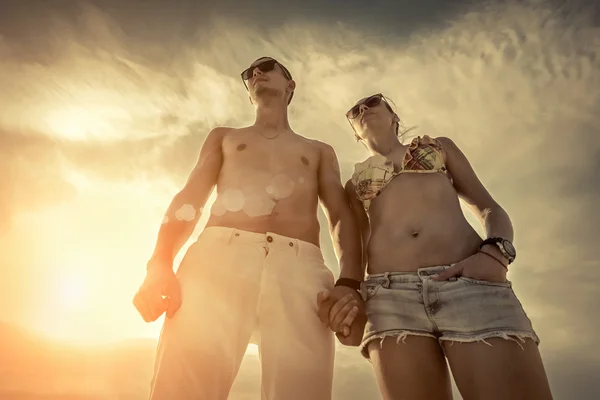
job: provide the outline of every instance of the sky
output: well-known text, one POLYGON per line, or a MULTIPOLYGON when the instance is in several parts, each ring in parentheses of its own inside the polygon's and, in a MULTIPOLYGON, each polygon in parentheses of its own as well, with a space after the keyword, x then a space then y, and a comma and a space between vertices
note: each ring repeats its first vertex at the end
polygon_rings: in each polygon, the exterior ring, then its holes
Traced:
MULTIPOLYGON (((461 148, 492 195, 506 209, 513 221, 518 258, 508 275, 542 342, 540 346, 556 399, 587 399, 600 392, 600 355, 595 346, 600 324, 597 310, 600 291, 600 228, 598 171, 600 154, 600 5, 596 0, 446 1, 371 1, 307 0, 292 4, 269 0, 242 3, 231 1, 82 1, 0 0, 0 174, 0 321, 25 326, 50 337, 77 342, 103 342, 141 336, 156 338, 162 321, 145 325, 130 302, 140 282, 166 207, 191 170, 206 134, 215 126, 241 127, 253 122, 254 111, 238 74, 256 59, 267 54, 285 63, 298 84, 290 110, 291 127, 300 134, 332 144, 340 158, 343 180, 349 178, 354 164, 369 155, 354 139, 343 113, 358 99, 381 91, 393 100, 402 119, 420 134, 450 137, 461 148)), ((376 393, 370 367, 352 349, 338 348, 339 363, 351 393, 376 393)), ((322 211, 322 247, 331 270, 338 271, 322 211)))

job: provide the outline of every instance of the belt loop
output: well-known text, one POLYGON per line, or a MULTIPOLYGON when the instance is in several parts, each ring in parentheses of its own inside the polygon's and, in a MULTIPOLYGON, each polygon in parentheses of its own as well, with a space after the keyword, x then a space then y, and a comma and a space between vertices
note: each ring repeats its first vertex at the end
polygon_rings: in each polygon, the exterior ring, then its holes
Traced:
POLYGON ((301 244, 299 240, 298 239, 294 239, 291 243, 293 243, 293 247, 296 255, 298 258, 300 255, 300 246, 301 244))
POLYGON ((385 272, 384 275, 385 282, 381 286, 387 289, 390 287, 391 281, 389 277, 389 272, 385 272))

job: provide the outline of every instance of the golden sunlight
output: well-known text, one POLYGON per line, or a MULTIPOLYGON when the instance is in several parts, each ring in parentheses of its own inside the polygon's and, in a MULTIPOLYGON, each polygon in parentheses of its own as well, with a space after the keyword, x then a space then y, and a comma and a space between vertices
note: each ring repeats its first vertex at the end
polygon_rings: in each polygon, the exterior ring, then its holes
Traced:
POLYGON ((57 295, 56 304, 59 308, 64 310, 80 308, 85 304, 87 294, 89 290, 84 276, 72 273, 61 278, 57 286, 57 295))
POLYGON ((259 354, 259 350, 257 345, 255 344, 249 344, 247 347, 246 354, 251 355, 257 355, 259 354))
MULTIPOLYGON (((22 317, 31 328, 52 339, 85 345, 102 344, 135 338, 158 338, 165 316, 152 323, 144 323, 132 303, 132 297, 145 276, 144 260, 151 251, 160 219, 160 207, 169 200, 160 192, 168 192, 174 189, 155 182, 156 189, 149 187, 143 182, 128 182, 122 186, 95 181, 75 173, 68 173, 69 181, 78 188, 78 196, 70 202, 21 217, 20 226, 36 226, 37 234, 47 239, 37 243, 30 264, 31 304, 22 317), (139 203, 140 193, 148 193, 146 202, 139 203), (134 209, 129 204, 139 204, 134 209)), ((179 263, 187 247, 185 246, 175 263, 179 263)), ((23 237, 30 233, 23 230, 23 237)), ((207 216, 203 216, 201 226, 207 216)))
POLYGON ((98 330, 98 319, 103 317, 97 295, 101 288, 102 281, 94 277, 95 269, 86 268, 86 264, 81 260, 74 259, 63 262, 60 269, 55 268, 55 272, 44 281, 44 289, 40 294, 39 302, 41 306, 35 319, 35 323, 44 335, 57 340, 82 343, 94 343, 103 342, 110 338, 98 330))
POLYGON ((77 140, 90 139, 114 139, 116 136, 115 122, 126 120, 128 116, 125 111, 121 110, 116 107, 99 104, 87 104, 89 105, 71 106, 50 111, 46 120, 49 128, 54 134, 66 139, 77 140))

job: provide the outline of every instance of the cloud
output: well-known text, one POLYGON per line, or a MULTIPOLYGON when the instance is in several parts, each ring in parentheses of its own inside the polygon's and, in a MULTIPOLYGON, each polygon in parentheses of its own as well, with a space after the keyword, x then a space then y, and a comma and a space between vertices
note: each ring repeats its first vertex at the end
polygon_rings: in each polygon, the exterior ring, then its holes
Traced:
MULTIPOLYGON (((597 398, 600 391, 597 381, 597 372, 600 359, 594 352, 589 352, 589 347, 586 354, 578 354, 571 352, 550 352, 543 358, 546 366, 546 371, 551 378, 550 383, 554 398, 559 399, 579 399, 584 400, 597 398)), ((578 336, 569 338, 576 342, 581 336, 578 336)))
POLYGON ((77 195, 77 189, 63 178, 63 161, 54 141, 45 137, 33 135, 15 135, 11 133, 3 132, 0 128, 0 173, 3 178, 0 183, 0 235, 10 228, 13 213, 23 209, 32 211, 43 208, 49 205, 71 200, 77 195))

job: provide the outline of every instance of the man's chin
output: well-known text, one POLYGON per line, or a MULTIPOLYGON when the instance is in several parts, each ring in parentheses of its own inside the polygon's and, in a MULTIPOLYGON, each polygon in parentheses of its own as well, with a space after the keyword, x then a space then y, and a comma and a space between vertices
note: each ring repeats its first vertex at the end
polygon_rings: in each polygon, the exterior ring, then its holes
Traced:
POLYGON ((271 88, 265 85, 256 85, 255 90, 255 96, 256 98, 269 97, 278 96, 281 94, 279 90, 271 88))

